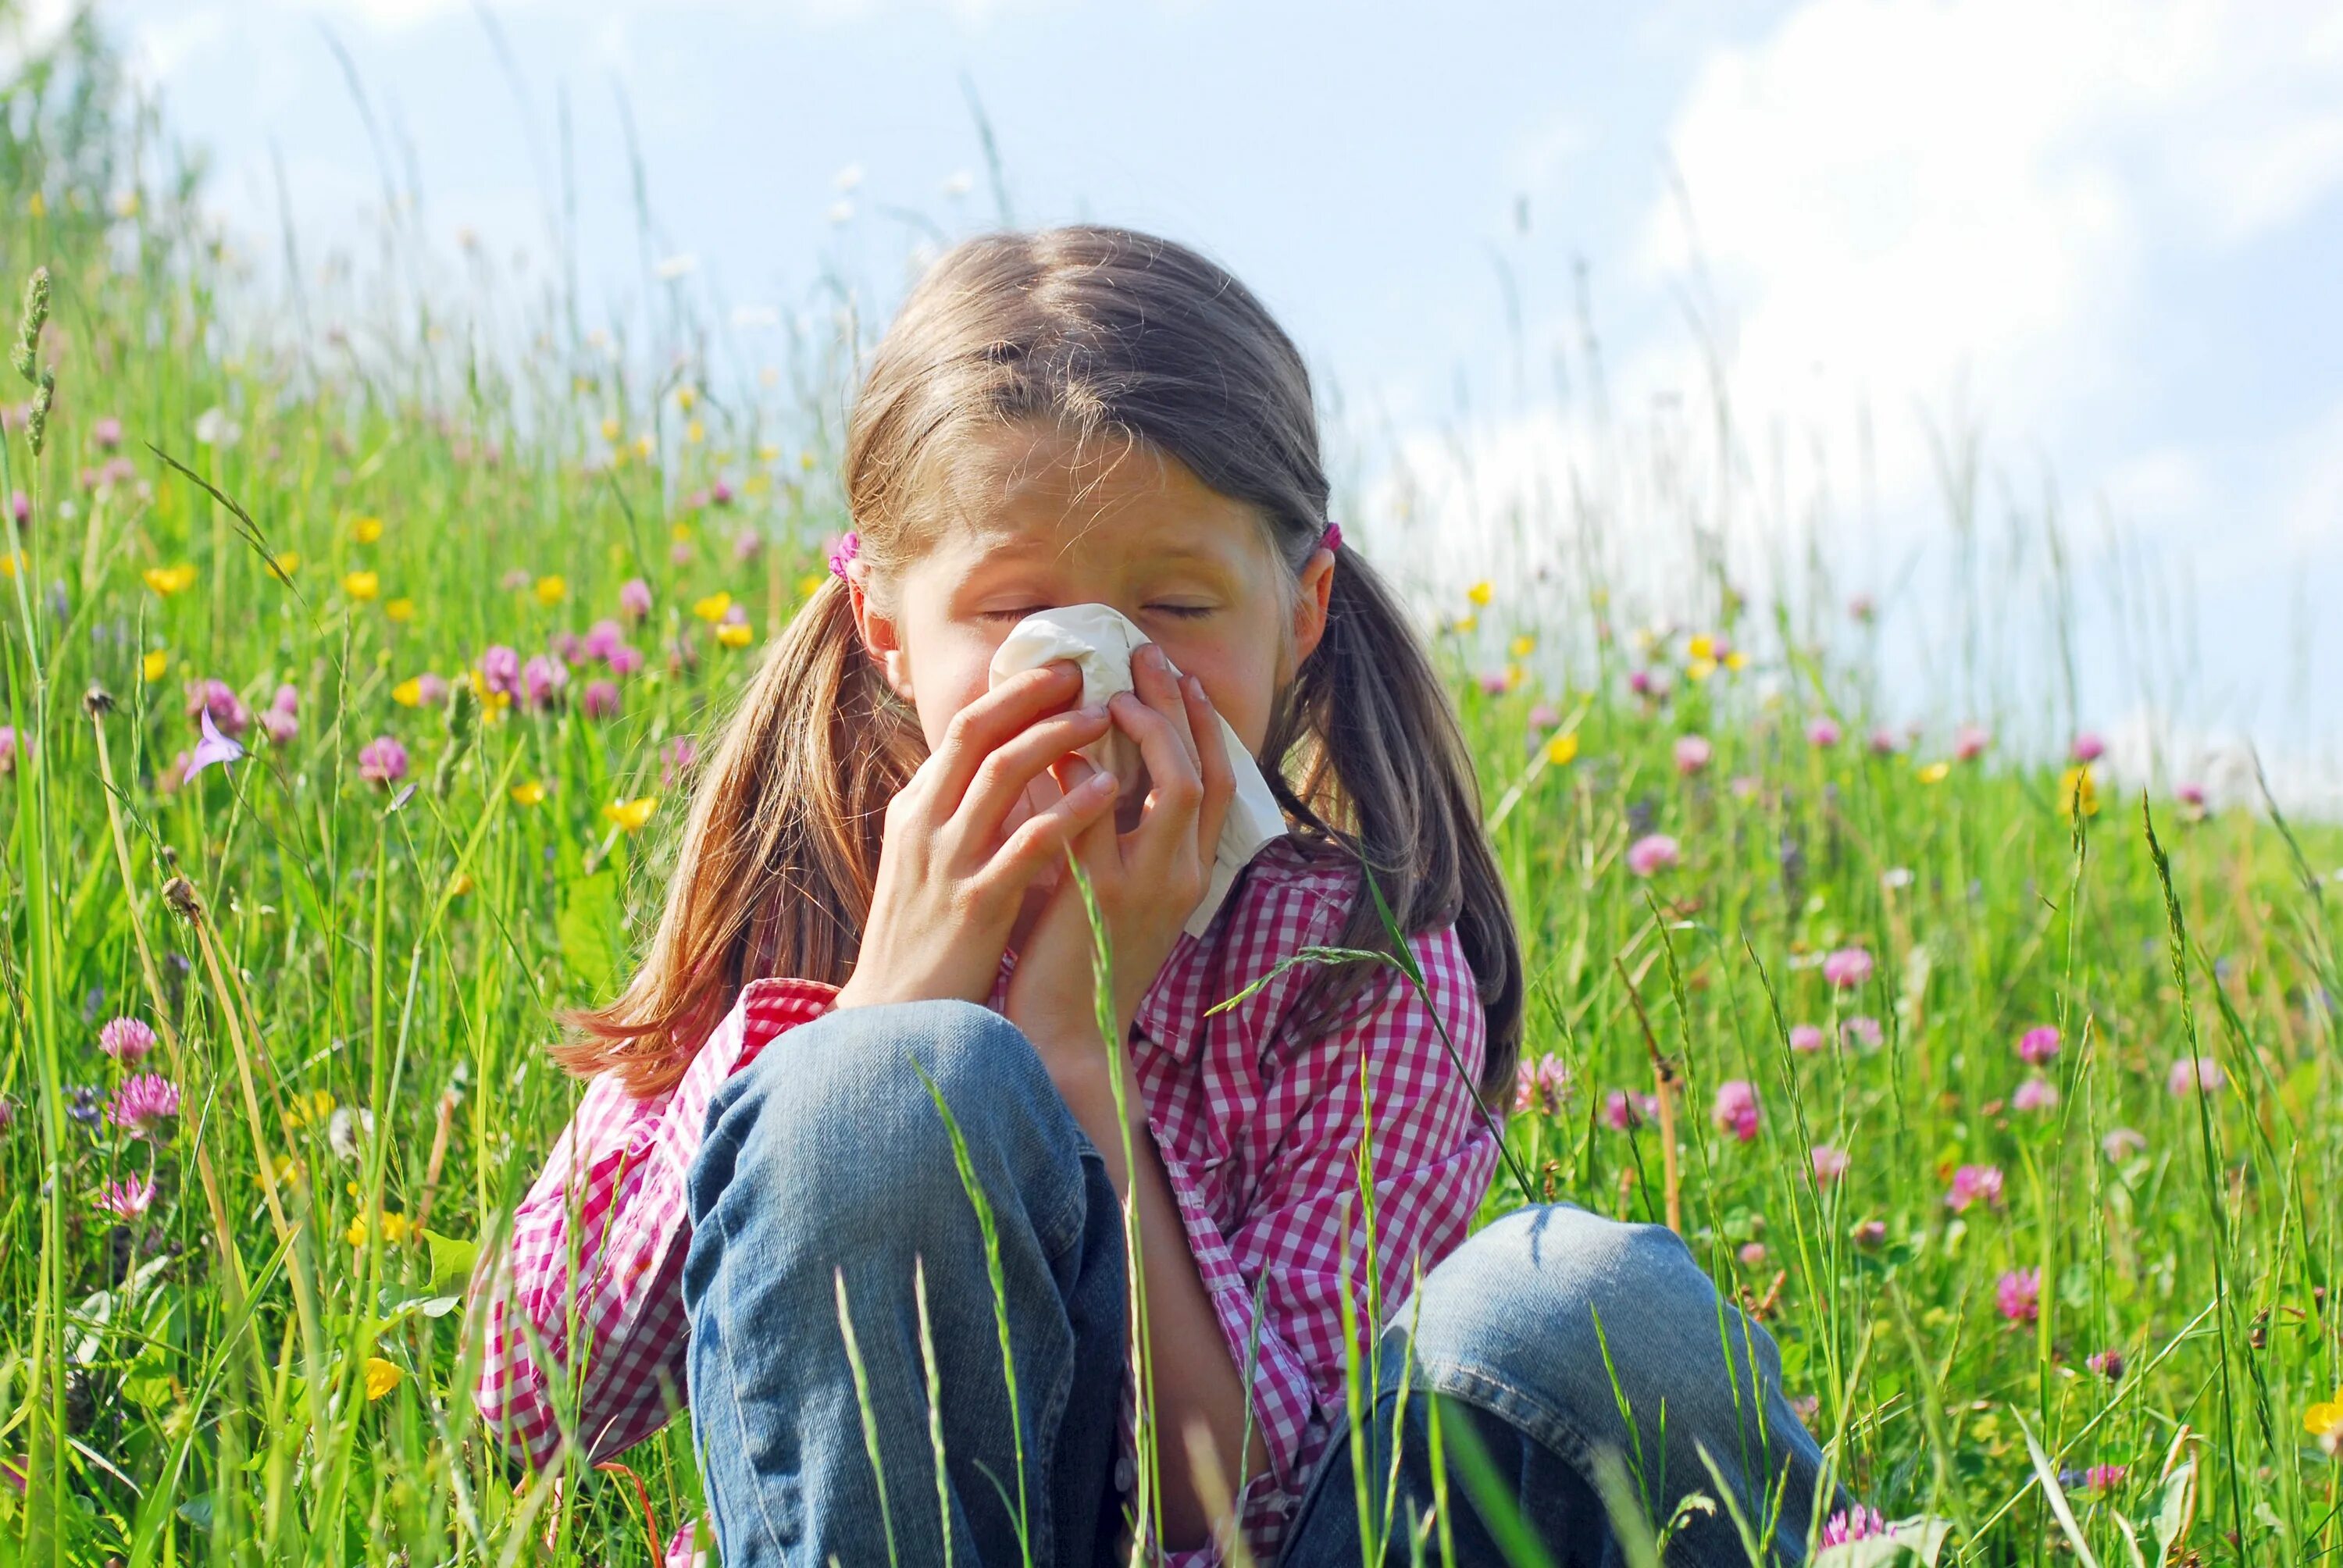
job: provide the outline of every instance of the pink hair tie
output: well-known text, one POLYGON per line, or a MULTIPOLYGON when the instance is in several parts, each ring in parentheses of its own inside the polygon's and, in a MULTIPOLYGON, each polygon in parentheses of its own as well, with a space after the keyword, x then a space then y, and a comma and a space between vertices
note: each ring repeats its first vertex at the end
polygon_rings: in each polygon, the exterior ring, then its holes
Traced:
POLYGON ((858 558, 859 550, 859 531, 848 529, 830 547, 828 553, 828 561, 830 571, 842 581, 846 580, 848 565, 858 558))
POLYGON ((1321 537, 1320 547, 1331 551, 1339 551, 1342 545, 1342 532, 1339 523, 1330 521, 1321 537))

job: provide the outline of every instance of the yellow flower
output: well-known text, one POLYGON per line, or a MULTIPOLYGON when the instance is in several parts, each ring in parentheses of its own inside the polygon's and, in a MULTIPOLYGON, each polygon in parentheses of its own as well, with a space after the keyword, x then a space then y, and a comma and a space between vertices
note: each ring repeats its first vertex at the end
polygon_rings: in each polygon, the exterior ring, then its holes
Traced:
POLYGON ((2338 1387, 2332 1401, 2312 1403, 2305 1412, 2304 1427, 2309 1434, 2316 1437, 2328 1437, 2343 1426, 2343 1387, 2338 1387))
POLYGON ((1477 616, 1469 615, 1457 618, 1453 625, 1454 630, 1460 634, 1468 635, 1475 631, 1478 624, 1477 616))
POLYGON ((606 417, 600 423, 600 433, 605 441, 614 444, 618 441, 621 433, 620 422, 615 417, 606 417))
POLYGON ((1466 591, 1466 598, 1476 607, 1485 607, 1491 603, 1493 592, 1493 584, 1485 579, 1473 584, 1466 591))
POLYGON ((781 456, 780 449, 777 445, 768 443, 761 445, 757 448, 756 457, 759 463, 770 464, 777 462, 781 456))
POLYGON ((817 465, 817 456, 810 448, 801 451, 799 459, 801 469, 810 473, 817 465))
POLYGON ((1922 784, 1932 785, 1941 782, 1948 777, 1951 769, 1949 762, 1939 760, 1919 766, 1916 770, 1917 777, 1922 784))
POLYGON ((639 830, 649 820, 657 804, 657 796, 647 796, 631 800, 616 801, 603 808, 602 815, 628 833, 639 830))
POLYGON ((387 602, 385 606, 385 616, 394 623, 403 624, 413 619, 416 607, 412 598, 402 597, 387 602))
POLYGON ((1687 664, 1685 673, 1688 679, 1695 683, 1702 682, 1713 676, 1719 667, 1717 661, 1712 658, 1702 656, 1692 658, 1687 664))
POLYGON ((518 806, 529 807, 541 803, 547 797, 547 788, 541 781, 528 780, 510 787, 509 794, 511 799, 518 806))
POLYGON ((685 433, 685 437, 688 443, 697 445, 703 441, 705 435, 704 426, 700 420, 693 419, 688 423, 685 433))
POLYGON ((1695 635, 1689 638, 1686 647, 1687 658, 1691 661, 1713 661, 1715 644, 1713 637, 1704 633, 1695 635))
POLYGON ((461 896, 472 890, 476 884, 473 878, 468 873, 459 873, 450 881, 447 893, 450 898, 461 896))
POLYGON ((2078 806, 2083 816, 2096 815, 2099 809, 2093 770, 2087 764, 2066 769, 2060 776, 2057 801, 2060 816, 2071 818, 2078 806))
POLYGON ((690 542, 693 537, 691 526, 687 522, 679 521, 671 526, 670 536, 673 542, 680 544, 690 542))
MULTIPOLYGON (((403 1243, 410 1234, 410 1223, 404 1214, 387 1212, 380 1215, 380 1234, 387 1244, 395 1245, 403 1243)), ((345 1233, 346 1241, 352 1246, 364 1246, 368 1237, 370 1228, 367 1217, 362 1214, 353 1218, 345 1233)))
POLYGON ((718 626, 716 632, 717 640, 724 647, 737 649, 749 646, 752 640, 751 628, 744 622, 728 621, 718 626))
POLYGON ((377 572, 370 570, 357 570, 345 575, 341 585, 345 592, 354 599, 364 601, 375 599, 379 590, 379 578, 377 572))
POLYGON ((141 661, 141 670, 143 678, 148 683, 160 681, 167 671, 171 657, 166 649, 156 648, 144 655, 141 661))
POLYGON ((400 706, 411 708, 419 706, 421 699, 421 678, 411 677, 397 684, 392 690, 393 700, 400 706))
POLYGON ((689 384, 679 386, 676 394, 679 407, 682 410, 688 412, 695 406, 697 396, 696 389, 689 384))
POLYGON ((17 573, 19 562, 24 558, 21 552, 11 552, 4 556, 0 556, 0 579, 13 580, 17 573))
POLYGON ((1509 650, 1512 658, 1517 660, 1527 658, 1535 648, 1535 637, 1530 634, 1516 635, 1510 644, 1509 650))
POLYGON ((751 496, 761 496, 769 492, 772 487, 771 475, 762 470, 749 472, 743 482, 743 491, 751 496))
POLYGON ((351 525, 351 537, 359 544, 370 544, 377 542, 381 537, 384 530, 384 522, 377 517, 369 515, 357 518, 351 525))
POLYGON ((45 200, 42 192, 35 190, 27 197, 25 204, 26 215, 36 219, 45 216, 46 211, 45 200))
POLYGON ((1544 754, 1549 765, 1559 767, 1571 763, 1579 753, 1579 741, 1575 732, 1562 732, 1553 736, 1545 742, 1544 754))
POLYGON ((694 602, 693 612, 696 617, 710 623, 720 621, 731 607, 731 595, 720 590, 694 602))
POLYGON ((1726 655, 1722 663, 1726 669, 1737 671, 1745 668, 1747 662, 1746 654, 1735 648, 1726 655))
POLYGON ((828 574, 818 572, 810 572, 804 575, 799 579, 798 587, 800 598, 809 598, 820 588, 828 574))
POLYGON ((566 578, 558 575, 549 575, 538 578, 535 585, 535 595, 540 604, 548 608, 558 605, 563 601, 567 595, 566 578))
POLYGON ((379 1357, 369 1357, 365 1367, 365 1390, 369 1403, 377 1401, 397 1388, 405 1376, 403 1371, 393 1362, 379 1357))
POLYGON ((287 550, 280 553, 274 558, 274 564, 277 570, 287 577, 297 570, 302 559, 298 552, 287 550))
POLYGON ((650 434, 645 433, 636 437, 635 449, 641 457, 647 460, 652 457, 655 449, 654 439, 650 434))
POLYGON ((160 596, 166 598, 191 588, 196 579, 196 568, 191 564, 183 562, 166 568, 150 568, 142 572, 142 578, 147 587, 160 596))

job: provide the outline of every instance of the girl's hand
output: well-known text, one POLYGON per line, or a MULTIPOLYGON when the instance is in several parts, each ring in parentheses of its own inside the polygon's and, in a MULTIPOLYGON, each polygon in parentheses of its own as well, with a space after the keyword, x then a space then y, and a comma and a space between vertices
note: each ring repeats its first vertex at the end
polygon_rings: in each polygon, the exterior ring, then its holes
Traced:
POLYGON ((1072 664, 1061 662, 1015 676, 971 702, 952 719, 942 741, 888 805, 871 905, 855 966, 834 1004, 840 1008, 917 1000, 962 999, 982 1003, 991 993, 1008 937, 1029 883, 1062 861, 1066 845, 1113 807, 1116 781, 1096 769, 1042 809, 1011 823, 1029 787, 1062 759, 1107 734, 1111 721, 1103 707, 1050 711, 1080 693, 1081 675, 1072 664))
MULTIPOLYGON (((1208 887, 1222 825, 1233 793, 1233 778, 1217 714, 1193 677, 1174 677, 1161 649, 1151 642, 1133 651, 1133 692, 1116 695, 1108 707, 1114 724, 1136 739, 1151 784, 1135 826, 1121 833, 1111 812, 1092 813, 1073 838, 1074 855, 1088 877, 1111 940, 1118 1041, 1208 887)), ((1089 1052, 1104 1063, 1093 992, 1092 937, 1080 889, 1067 876, 1052 893, 1019 952, 1005 1010, 1053 1066, 1079 1060, 1068 1051, 1089 1052)), ((1071 799, 1096 787, 1096 772, 1077 757, 1058 769, 1071 799)))

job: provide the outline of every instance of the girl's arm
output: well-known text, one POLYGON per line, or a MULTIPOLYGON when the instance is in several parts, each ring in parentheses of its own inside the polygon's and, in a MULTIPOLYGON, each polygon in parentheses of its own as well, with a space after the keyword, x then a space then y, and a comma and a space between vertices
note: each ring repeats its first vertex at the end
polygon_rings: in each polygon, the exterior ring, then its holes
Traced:
POLYGON ((756 981, 708 1040, 676 1088, 651 1099, 636 1101, 608 1073, 594 1080, 536 1183, 515 1212, 511 1239, 501 1258, 484 1258, 473 1282, 474 1314, 486 1347, 475 1402, 512 1456, 540 1471, 554 1464, 568 1441, 582 1444, 590 1462, 614 1455, 657 1431, 685 1402, 683 1355, 687 1339, 680 1276, 689 1242, 685 1179, 700 1143, 708 1103, 716 1087, 780 1033, 827 1010, 835 991, 825 984, 792 980, 756 981))

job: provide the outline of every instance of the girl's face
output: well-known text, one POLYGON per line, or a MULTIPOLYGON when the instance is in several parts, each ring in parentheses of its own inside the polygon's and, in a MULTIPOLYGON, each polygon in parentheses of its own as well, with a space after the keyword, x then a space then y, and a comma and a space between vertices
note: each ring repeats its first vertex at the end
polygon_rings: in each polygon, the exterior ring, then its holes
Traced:
POLYGON ((1314 553, 1291 595, 1253 508, 1208 488, 1182 462, 1142 444, 1116 442, 1077 459, 1073 441, 1049 425, 1011 424, 975 440, 953 474, 961 515, 876 598, 857 591, 854 609, 865 640, 895 692, 914 706, 931 752, 955 713, 987 689, 990 658, 1018 621, 1039 610, 1096 601, 1117 608, 1141 627, 1181 671, 1192 674, 1252 752, 1265 739, 1275 696, 1323 635, 1333 560, 1331 551, 1314 553))

